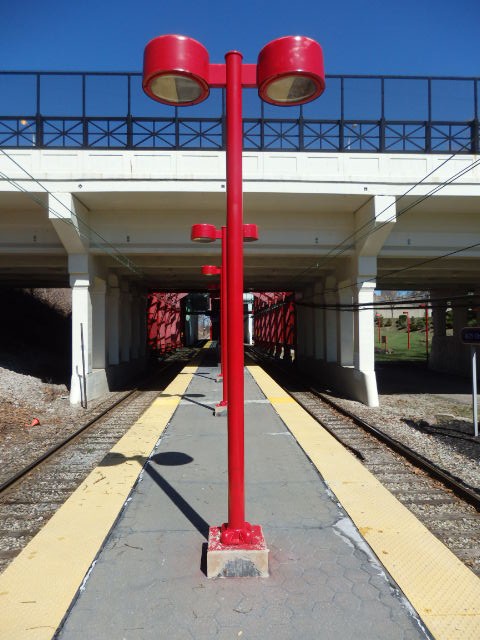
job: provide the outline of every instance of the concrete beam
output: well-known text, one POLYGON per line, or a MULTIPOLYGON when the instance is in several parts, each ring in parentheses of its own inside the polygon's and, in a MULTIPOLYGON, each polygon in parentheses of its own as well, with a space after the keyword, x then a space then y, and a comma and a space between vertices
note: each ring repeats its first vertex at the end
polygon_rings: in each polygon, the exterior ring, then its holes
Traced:
POLYGON ((362 256, 377 256, 380 252, 386 240, 394 227, 396 220, 396 198, 392 196, 379 195, 375 195, 355 213, 355 229, 356 235, 355 244, 357 255, 362 256))
POLYGON ((85 206, 80 203, 71 193, 50 193, 48 197, 48 216, 58 236, 66 250, 70 254, 75 254, 88 252, 90 244, 89 213, 85 206))

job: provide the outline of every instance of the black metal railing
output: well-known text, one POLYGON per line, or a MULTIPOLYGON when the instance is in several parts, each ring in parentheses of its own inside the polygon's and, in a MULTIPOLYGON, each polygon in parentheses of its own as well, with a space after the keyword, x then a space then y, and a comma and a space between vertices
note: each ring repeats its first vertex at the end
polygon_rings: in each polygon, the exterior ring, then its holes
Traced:
MULTIPOLYGON (((275 151, 425 153, 478 153, 480 146, 478 91, 480 78, 380 76, 327 76, 327 90, 319 100, 303 107, 284 108, 267 106, 250 90, 245 91, 244 150, 275 151)), ((225 149, 225 101, 222 90, 213 90, 211 98, 201 105, 180 109, 157 104, 145 97, 141 89, 141 73, 0 72, 0 132, 0 148, 154 149, 177 150, 225 149)))

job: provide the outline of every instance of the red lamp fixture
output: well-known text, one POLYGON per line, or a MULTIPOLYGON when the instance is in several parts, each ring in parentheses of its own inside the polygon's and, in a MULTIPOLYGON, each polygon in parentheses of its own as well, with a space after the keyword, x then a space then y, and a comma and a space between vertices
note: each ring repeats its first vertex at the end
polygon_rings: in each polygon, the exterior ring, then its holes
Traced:
POLYGON ((181 35, 162 35, 151 40, 147 45, 144 52, 143 89, 152 99, 166 104, 187 106, 196 104, 206 99, 209 94, 208 76, 209 72, 209 54, 205 47, 194 39, 181 35))
MULTIPOLYGON (((213 224, 201 223, 192 225, 191 234, 191 240, 200 243, 208 243, 213 242, 218 239, 222 239, 222 230, 215 227, 213 224)), ((257 224, 243 224, 243 242, 250 242, 257 241, 259 237, 258 228, 257 224)))
MULTIPOLYGON (((154 38, 146 46, 144 55, 143 88, 149 97, 165 104, 180 106, 190 106, 200 103, 208 97, 210 88, 225 86, 226 82, 224 65, 210 64, 208 51, 202 44, 190 37, 170 34, 154 38)), ((261 99, 272 104, 287 106, 303 104, 315 99, 321 95, 325 88, 325 79, 323 53, 320 45, 313 39, 303 36, 286 36, 271 41, 259 53, 257 65, 243 65, 241 82, 243 87, 257 87, 261 99)))
POLYGON ((210 276, 219 275, 221 274, 221 268, 213 265, 203 265, 201 268, 201 273, 206 276, 210 276))
POLYGON ((304 36, 288 36, 271 41, 263 48, 258 56, 257 71, 257 80, 259 95, 262 100, 277 105, 297 105, 306 103, 319 97, 325 89, 325 76, 322 49, 316 41, 304 36))

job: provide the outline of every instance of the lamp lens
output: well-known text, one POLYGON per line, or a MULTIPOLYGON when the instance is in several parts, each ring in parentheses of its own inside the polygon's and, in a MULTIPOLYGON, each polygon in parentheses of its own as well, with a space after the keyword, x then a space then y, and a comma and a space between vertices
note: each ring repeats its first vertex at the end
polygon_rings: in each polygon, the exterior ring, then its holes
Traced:
POLYGON ((307 99, 316 93, 317 86, 313 80, 306 76, 302 76, 290 75, 273 81, 268 86, 266 91, 269 98, 273 101, 279 103, 286 103, 299 102, 307 99))
POLYGON ((171 75, 161 75, 156 77, 151 81, 150 88, 151 92, 159 98, 170 103, 181 104, 193 102, 199 98, 202 93, 202 88, 196 80, 185 76, 171 75))

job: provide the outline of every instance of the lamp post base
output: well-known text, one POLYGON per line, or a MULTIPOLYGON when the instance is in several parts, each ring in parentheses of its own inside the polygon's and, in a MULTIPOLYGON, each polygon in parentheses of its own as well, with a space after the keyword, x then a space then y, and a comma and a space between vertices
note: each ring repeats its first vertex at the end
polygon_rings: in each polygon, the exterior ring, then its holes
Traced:
POLYGON ((221 402, 215 405, 214 411, 214 415, 215 417, 222 416, 226 416, 227 414, 228 404, 227 402, 222 400, 221 402))
MULTIPOLYGON (((207 552, 207 578, 226 577, 269 577, 268 558, 269 550, 266 545, 261 525, 249 525, 249 543, 227 544, 221 542, 222 528, 225 533, 225 525, 221 527, 210 527, 207 552)), ((235 538, 235 530, 231 531, 235 538)))

